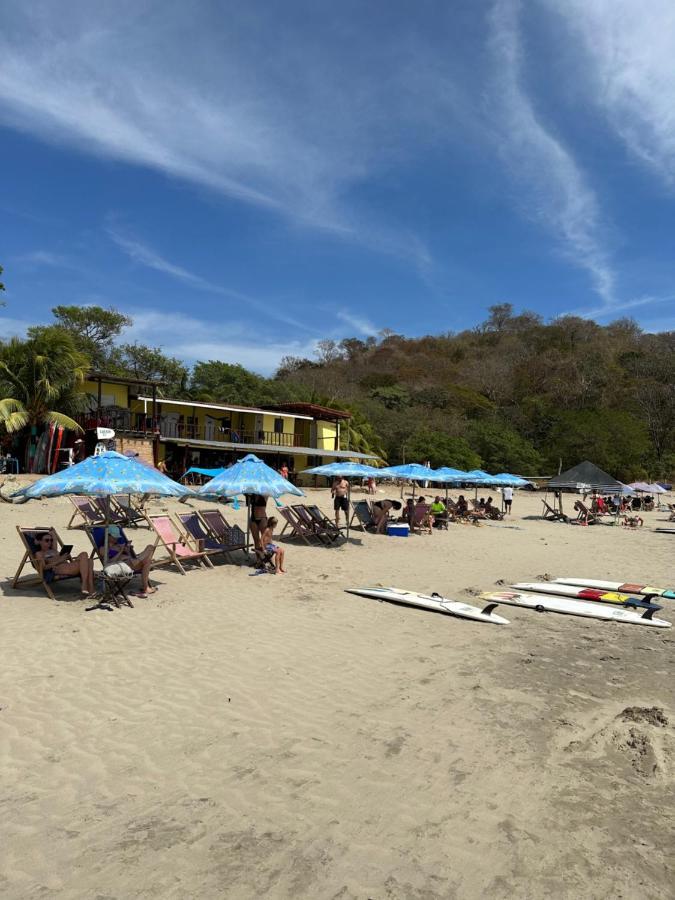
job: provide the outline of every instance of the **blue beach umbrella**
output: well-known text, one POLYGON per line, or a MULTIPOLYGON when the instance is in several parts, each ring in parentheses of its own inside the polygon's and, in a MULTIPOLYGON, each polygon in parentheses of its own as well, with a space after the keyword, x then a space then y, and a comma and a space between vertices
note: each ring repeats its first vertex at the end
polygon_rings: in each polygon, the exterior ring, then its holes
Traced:
POLYGON ((100 455, 89 457, 83 461, 37 481, 33 484, 15 493, 14 497, 22 496, 28 499, 35 499, 60 496, 72 494, 107 497, 113 494, 126 494, 133 493, 180 497, 192 494, 190 489, 174 481, 162 473, 132 457, 128 457, 113 451, 108 451, 100 455))
MULTIPOLYGON (((283 477, 254 454, 249 454, 196 490, 196 495, 207 496, 235 497, 239 495, 260 495, 276 499, 286 494, 305 497, 304 492, 283 477)), ((248 536, 250 529, 250 507, 247 507, 247 550, 249 541, 248 536)))
MULTIPOLYGON (((308 474, 321 475, 327 477, 344 477, 348 479, 352 477, 362 478, 365 477, 378 477, 383 470, 368 465, 350 462, 337 462, 303 470, 303 474, 308 474)), ((347 516, 347 540, 349 537, 350 526, 352 517, 348 511, 347 516)), ((348 497, 348 504, 351 504, 351 483, 349 482, 348 497)))
POLYGON ((108 543, 109 497, 114 494, 144 494, 179 497, 193 495, 190 489, 174 481, 162 473, 132 457, 128 457, 113 451, 108 451, 96 456, 88 457, 83 461, 37 481, 33 484, 16 492, 13 496, 34 499, 62 496, 70 494, 106 497, 106 523, 104 547, 104 561, 108 559, 108 543))
MULTIPOLYGON (((413 482, 413 501, 415 496, 416 482, 435 481, 435 471, 430 468, 416 463, 410 463, 397 466, 389 467, 379 470, 379 476, 385 478, 408 480, 413 482)), ((403 496, 403 491, 400 495, 403 496)))

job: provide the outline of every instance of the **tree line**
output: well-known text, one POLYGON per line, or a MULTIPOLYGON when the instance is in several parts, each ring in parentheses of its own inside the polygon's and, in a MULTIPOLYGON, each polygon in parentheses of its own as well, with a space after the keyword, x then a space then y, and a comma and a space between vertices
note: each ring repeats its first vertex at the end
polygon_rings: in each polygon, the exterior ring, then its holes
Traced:
POLYGON ((532 475, 553 473, 588 458, 622 480, 670 478, 675 471, 675 333, 646 334, 632 319, 621 319, 605 326, 574 316, 563 316, 546 323, 532 311, 516 314, 509 303, 491 307, 487 321, 469 330, 411 339, 387 330, 375 338, 319 341, 314 359, 285 357, 271 379, 220 360, 200 361, 189 367, 155 347, 123 342, 122 335, 132 320, 117 310, 98 307, 56 306, 52 324, 30 328, 26 336, 0 342, 0 430, 12 432, 81 413, 85 400, 78 387, 88 370, 162 382, 160 396, 255 406, 292 400, 312 402, 348 410, 353 417, 341 436, 345 448, 376 453, 391 464, 409 461, 532 475))

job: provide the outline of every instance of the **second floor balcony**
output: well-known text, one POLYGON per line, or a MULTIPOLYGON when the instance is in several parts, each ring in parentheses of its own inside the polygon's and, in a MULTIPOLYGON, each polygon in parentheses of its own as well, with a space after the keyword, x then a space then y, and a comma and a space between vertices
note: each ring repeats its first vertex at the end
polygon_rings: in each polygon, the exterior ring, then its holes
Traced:
MULTIPOLYGON (((306 431, 295 433, 284 431, 271 431, 247 428, 233 428, 213 422, 201 423, 194 421, 189 417, 185 419, 162 415, 154 419, 141 413, 135 413, 120 408, 106 407, 97 412, 93 411, 80 417, 80 424, 87 430, 98 426, 110 428, 120 434, 154 436, 168 439, 252 445, 268 445, 272 447, 292 447, 313 446, 306 431)), ((335 449, 331 439, 326 449, 335 449)))

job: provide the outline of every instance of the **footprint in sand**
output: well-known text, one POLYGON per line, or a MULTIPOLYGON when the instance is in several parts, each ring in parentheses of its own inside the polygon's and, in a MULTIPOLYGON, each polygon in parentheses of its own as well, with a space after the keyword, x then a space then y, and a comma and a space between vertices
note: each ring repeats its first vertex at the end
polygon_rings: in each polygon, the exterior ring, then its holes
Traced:
POLYGON ((605 725, 581 738, 567 743, 564 748, 565 752, 590 760, 604 761, 611 767, 647 779, 669 777, 675 762, 675 732, 663 708, 634 706, 625 708, 605 725))

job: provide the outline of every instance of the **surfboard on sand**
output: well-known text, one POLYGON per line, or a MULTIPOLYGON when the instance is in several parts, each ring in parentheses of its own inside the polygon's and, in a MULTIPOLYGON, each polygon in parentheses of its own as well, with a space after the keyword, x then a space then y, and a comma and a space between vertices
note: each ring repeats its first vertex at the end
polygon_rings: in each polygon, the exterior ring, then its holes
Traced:
POLYGON ((631 595, 566 585, 548 582, 538 582, 534 583, 515 583, 510 586, 515 590, 557 595, 575 599, 614 604, 630 608, 661 609, 661 607, 652 603, 645 599, 640 599, 631 595))
POLYGON ((671 599, 675 599, 675 588, 663 588, 637 583, 627 583, 568 577, 554 579, 551 583, 578 586, 600 590, 615 591, 632 594, 661 597, 671 599))
POLYGON ((483 609, 457 601, 450 600, 437 594, 427 595, 417 593, 396 588, 362 588, 346 589, 346 592, 360 596, 411 606, 474 620, 496 624, 509 624, 508 620, 492 612, 495 604, 489 604, 483 609))
POLYGON ((671 627, 671 623, 661 619, 653 618, 653 610, 635 611, 622 608, 616 608, 558 596, 510 591, 486 592, 480 595, 480 599, 492 603, 518 606, 534 609, 540 612, 549 611, 564 614, 624 623, 664 628, 671 627))

